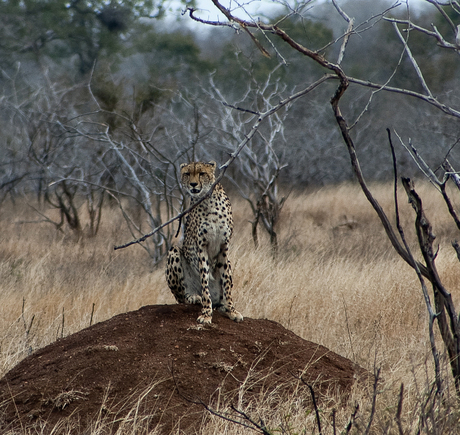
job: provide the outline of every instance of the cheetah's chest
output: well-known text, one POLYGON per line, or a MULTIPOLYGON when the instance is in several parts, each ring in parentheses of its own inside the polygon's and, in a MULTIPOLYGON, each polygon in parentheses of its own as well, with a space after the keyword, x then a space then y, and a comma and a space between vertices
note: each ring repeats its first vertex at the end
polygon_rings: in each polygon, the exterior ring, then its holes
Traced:
POLYGON ((194 251, 207 250, 209 258, 215 258, 221 250, 223 245, 228 244, 232 234, 232 221, 231 210, 223 206, 212 197, 207 202, 205 201, 196 207, 190 214, 187 219, 184 242, 184 246, 190 250, 194 251))

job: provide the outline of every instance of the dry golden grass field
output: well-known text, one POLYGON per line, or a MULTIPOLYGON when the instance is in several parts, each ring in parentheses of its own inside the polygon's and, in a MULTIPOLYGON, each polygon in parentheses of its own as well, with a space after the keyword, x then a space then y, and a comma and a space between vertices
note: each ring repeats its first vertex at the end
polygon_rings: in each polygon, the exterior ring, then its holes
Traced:
MULTIPOLYGON (((429 343, 427 310, 416 274, 394 252, 374 212, 357 186, 345 184, 303 192, 292 192, 283 209, 279 228, 279 256, 275 259, 271 256, 268 241, 261 235, 260 247, 256 250, 251 239, 250 210, 235 194, 231 194, 235 218, 235 232, 230 254, 234 272, 234 296, 237 309, 248 317, 275 320, 303 338, 323 345, 374 373, 377 369, 381 370, 372 423, 368 433, 460 433, 460 408, 456 401, 449 370, 444 357, 441 363, 447 390, 443 402, 431 406, 430 392, 433 380, 433 363, 429 343), (399 400, 400 384, 404 384, 403 401, 399 400), (403 403, 398 420, 398 403, 403 403)), ((115 251, 112 247, 132 239, 117 208, 104 210, 101 230, 96 237, 78 239, 69 232, 60 232, 48 223, 30 223, 40 218, 25 204, 4 202, 0 209, 0 376, 4 374, 32 351, 88 326, 107 319, 117 314, 151 304, 171 304, 175 302, 166 285, 163 266, 153 267, 145 251, 137 245, 115 251)), ((437 264, 444 284, 452 293, 456 307, 460 306, 460 266, 450 241, 458 236, 441 198, 433 187, 420 182, 418 188, 439 245, 437 264)), ((345 433, 347 424, 359 403, 359 408, 350 433, 366 433, 372 411, 373 391, 357 388, 346 404, 326 403, 319 408, 323 423, 323 433, 345 433)), ((318 433, 313 414, 297 405, 293 397, 275 412, 262 400, 257 414, 271 420, 272 433, 318 433)), ((248 429, 210 415, 202 432, 207 434, 255 433, 248 429)), ((413 228, 413 212, 401 191, 400 198, 401 217, 408 238, 418 256, 413 228)), ((373 186, 372 190, 390 217, 395 220, 391 184, 373 186)), ((445 352, 438 337, 438 349, 445 352)))

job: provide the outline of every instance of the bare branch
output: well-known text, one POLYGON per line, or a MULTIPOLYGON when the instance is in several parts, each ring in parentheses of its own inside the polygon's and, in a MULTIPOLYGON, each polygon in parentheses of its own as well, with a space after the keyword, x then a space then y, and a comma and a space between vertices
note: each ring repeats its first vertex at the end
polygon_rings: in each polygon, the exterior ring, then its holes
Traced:
POLYGON ((410 61, 411 62, 416 73, 425 91, 430 98, 433 99, 433 95, 432 95, 431 91, 427 85, 422 72, 419 67, 417 62, 414 57, 407 42, 407 39, 404 39, 396 23, 394 21, 392 24, 397 35, 403 44, 410 61))
POLYGON ((411 140, 409 138, 409 145, 406 145, 402 139, 397 132, 395 132, 402 145, 408 152, 421 171, 430 182, 439 190, 442 183, 421 156, 417 150, 413 145, 411 140))
POLYGON ((441 6, 440 2, 437 0, 425 0, 429 3, 434 5, 438 11, 443 17, 450 26, 455 34, 456 30, 456 26, 455 25, 452 21, 449 16, 446 12, 441 6))
POLYGON ((459 52, 459 48, 458 46, 447 41, 444 38, 433 24, 432 26, 434 30, 429 30, 420 26, 409 20, 405 20, 393 18, 386 17, 383 19, 390 22, 405 25, 409 28, 409 30, 413 29, 425 34, 436 39, 439 46, 444 48, 451 49, 455 50, 455 51, 459 52))
POLYGON ((460 177, 456 171, 453 168, 448 160, 446 159, 442 165, 443 169, 446 171, 445 174, 446 176, 451 178, 454 182, 458 189, 460 190, 460 177))
MULTIPOLYGON (((379 88, 371 92, 371 94, 365 106, 354 122, 349 128, 352 129, 357 125, 365 113, 368 111, 371 104, 373 100, 374 95, 380 92, 385 90, 385 89, 388 84, 396 74, 397 70, 401 64, 403 58, 404 50, 403 50, 400 55, 398 62, 392 73, 384 84, 379 88)), ((349 76, 349 80, 352 81, 350 78, 349 76)))
POLYGON ((235 30, 239 30, 239 27, 232 23, 228 22, 215 21, 209 20, 205 20, 198 17, 194 13, 198 11, 198 9, 189 7, 190 8, 185 9, 182 14, 184 14, 188 12, 191 19, 200 23, 213 26, 220 26, 220 27, 224 26, 229 27, 235 30))
MULTIPOLYGON (((361 86, 384 90, 388 92, 397 93, 420 99, 433 106, 445 113, 456 118, 460 118, 460 111, 446 105, 438 101, 435 97, 426 95, 413 91, 405 89, 399 88, 373 83, 372 82, 354 78, 348 76, 347 78, 349 82, 361 85, 361 86)), ((338 77, 330 77, 336 79, 338 77)))
POLYGON ((347 30, 344 36, 341 46, 338 58, 337 63, 339 66, 341 64, 343 59, 346 47, 349 41, 351 35, 353 31, 354 23, 354 18, 351 18, 341 9, 336 0, 332 0, 332 2, 334 6, 339 13, 348 24, 347 30))

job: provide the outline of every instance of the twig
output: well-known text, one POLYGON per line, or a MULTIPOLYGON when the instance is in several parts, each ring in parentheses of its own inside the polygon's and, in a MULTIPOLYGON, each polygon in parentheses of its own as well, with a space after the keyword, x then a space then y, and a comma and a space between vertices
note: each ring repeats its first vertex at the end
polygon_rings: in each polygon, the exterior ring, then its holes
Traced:
POLYGON ((92 324, 94 311, 95 307, 95 303, 93 302, 92 307, 92 309, 91 313, 89 326, 93 325, 92 324))
MULTIPOLYGON (((259 423, 255 422, 252 418, 242 411, 237 409, 234 405, 231 405, 232 410, 243 417, 244 419, 248 421, 254 426, 253 430, 260 430, 263 435, 272 435, 266 427, 265 424, 261 419, 259 423)), ((245 427, 249 427, 251 426, 247 426, 245 427)))
POLYGON ((223 105, 230 108, 240 111, 248 113, 259 116, 260 114, 259 112, 255 112, 255 111, 243 108, 236 106, 233 105, 225 102, 222 102, 223 105))
POLYGON ((444 18, 450 26, 453 32, 455 33, 456 31, 456 27, 455 25, 449 16, 439 3, 439 0, 426 0, 427 2, 432 4, 437 8, 440 13, 444 18))
POLYGON ((62 317, 61 334, 61 338, 63 338, 64 325, 65 321, 64 306, 62 309, 62 317))
POLYGON ((348 26, 343 39, 340 50, 338 58, 337 63, 339 66, 341 64, 344 56, 346 47, 349 41, 351 35, 353 31, 354 23, 354 18, 351 18, 341 9, 336 0, 332 0, 332 2, 334 6, 339 13, 348 24, 348 26))
POLYGON ((345 429, 345 434, 348 434, 352 428, 354 424, 356 417, 357 414, 359 410, 359 404, 357 403, 353 412, 350 417, 350 419, 345 429))
POLYGON ((402 409, 404 394, 404 385, 405 384, 401 383, 397 410, 396 417, 395 417, 399 432, 400 435, 404 435, 404 433, 401 421, 401 417, 402 409))
POLYGON ((448 210, 458 229, 460 230, 460 219, 448 195, 446 189, 446 182, 442 182, 440 186, 441 190, 441 193, 446 204, 448 208, 448 210))
POLYGON ((191 18, 195 21, 196 21, 203 24, 210 25, 212 26, 229 27, 237 31, 239 30, 238 28, 235 24, 228 22, 205 20, 198 17, 194 13, 198 11, 198 9, 190 7, 189 7, 183 11, 182 15, 186 14, 188 11, 190 18, 191 18))
POLYGON ((398 69, 400 66, 403 60, 405 50, 403 49, 400 55, 397 63, 392 72, 387 79, 381 86, 381 87, 377 89, 372 91, 364 108, 362 109, 360 114, 356 118, 352 125, 351 123, 350 129, 352 129, 359 123, 361 119, 368 110, 372 102, 375 95, 385 89, 385 88, 391 81, 396 74, 398 69))
POLYGON ((394 23, 402 24, 406 25, 412 29, 416 30, 429 36, 434 37, 438 41, 438 45, 441 47, 456 50, 459 48, 454 44, 450 43, 444 39, 434 25, 433 26, 434 30, 432 31, 417 25, 411 21, 386 17, 384 17, 384 20, 394 23))
POLYGON ((27 338, 29 334, 35 317, 35 313, 32 317, 28 327, 27 326, 25 318, 25 310, 24 312, 25 304, 25 299, 23 296, 22 314, 23 321, 24 323, 24 327, 26 334, 27 338))
POLYGON ((316 419, 319 433, 319 435, 322 435, 321 422, 318 408, 314 391, 313 387, 309 384, 304 382, 308 387, 310 391, 315 412, 316 419))
MULTIPOLYGON (((445 175, 451 178, 459 190, 460 190, 460 177, 456 171, 453 168, 450 163, 446 158, 442 165, 443 169, 447 172, 446 173, 445 175)), ((458 142, 458 141, 450 148, 452 149, 458 142)))
POLYGON ((449 196, 447 195, 446 188, 447 181, 450 177, 453 181, 459 190, 460 188, 460 178, 453 168, 447 159, 443 162, 442 166, 445 171, 445 178, 443 182, 440 187, 442 195, 447 205, 449 212, 457 227, 460 231, 460 219, 453 205, 450 200, 449 196))
MULTIPOLYGON (((320 435, 322 434, 321 423, 321 421, 318 407, 314 390, 312 385, 311 385, 304 380, 302 376, 298 377, 297 377, 302 383, 308 387, 312 397, 312 401, 315 413, 316 420, 318 428, 319 434, 320 435)), ((334 418, 334 426, 335 424, 335 409, 333 414, 334 418)))
POLYGON ((421 84, 427 95, 431 98, 433 98, 431 91, 426 83, 422 72, 418 64, 411 51, 406 39, 402 35, 396 23, 394 21, 392 24, 397 35, 403 44, 410 61, 419 79, 421 84))
POLYGON ((395 132, 400 142, 410 155, 421 171, 425 176, 436 188, 436 189, 440 190, 441 182, 433 171, 429 166, 424 160, 418 151, 412 143, 411 139, 409 139, 409 143, 407 146, 399 135, 399 134, 395 132))
POLYGON ((380 374, 381 368, 379 367, 374 375, 373 395, 372 400, 371 415, 370 413, 368 424, 364 433, 366 435, 368 435, 375 415, 376 403, 376 401, 378 393, 377 391, 380 378, 380 374))
POLYGON ((348 336, 350 344, 351 351, 353 356, 353 359, 356 363, 356 357, 354 352, 352 338, 349 323, 347 311, 347 308, 343 294, 342 295, 342 300, 344 308, 345 318, 348 336))

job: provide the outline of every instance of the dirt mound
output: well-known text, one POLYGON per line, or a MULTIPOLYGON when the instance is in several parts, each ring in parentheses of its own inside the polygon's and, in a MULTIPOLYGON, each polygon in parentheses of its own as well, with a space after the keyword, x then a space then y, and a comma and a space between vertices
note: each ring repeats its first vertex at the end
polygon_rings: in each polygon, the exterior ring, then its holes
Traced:
POLYGON ((167 433, 178 425, 187 432, 199 427, 204 411, 202 403, 212 403, 216 396, 230 400, 237 394, 244 381, 251 377, 251 386, 246 389, 245 399, 280 385, 289 388, 300 374, 320 392, 332 387, 346 392, 363 371, 350 361, 320 346, 302 339, 273 321, 248 319, 238 325, 215 312, 212 325, 203 327, 196 322, 200 307, 183 305, 145 306, 137 311, 119 315, 62 339, 34 353, 21 362, 0 380, 0 398, 1 402, 0 431, 32 425, 46 433, 59 422, 64 426, 72 426, 78 434, 96 422, 111 421, 111 425, 105 425, 107 432, 114 432, 128 415, 133 418, 148 415, 149 427, 161 427, 163 433, 167 433))

